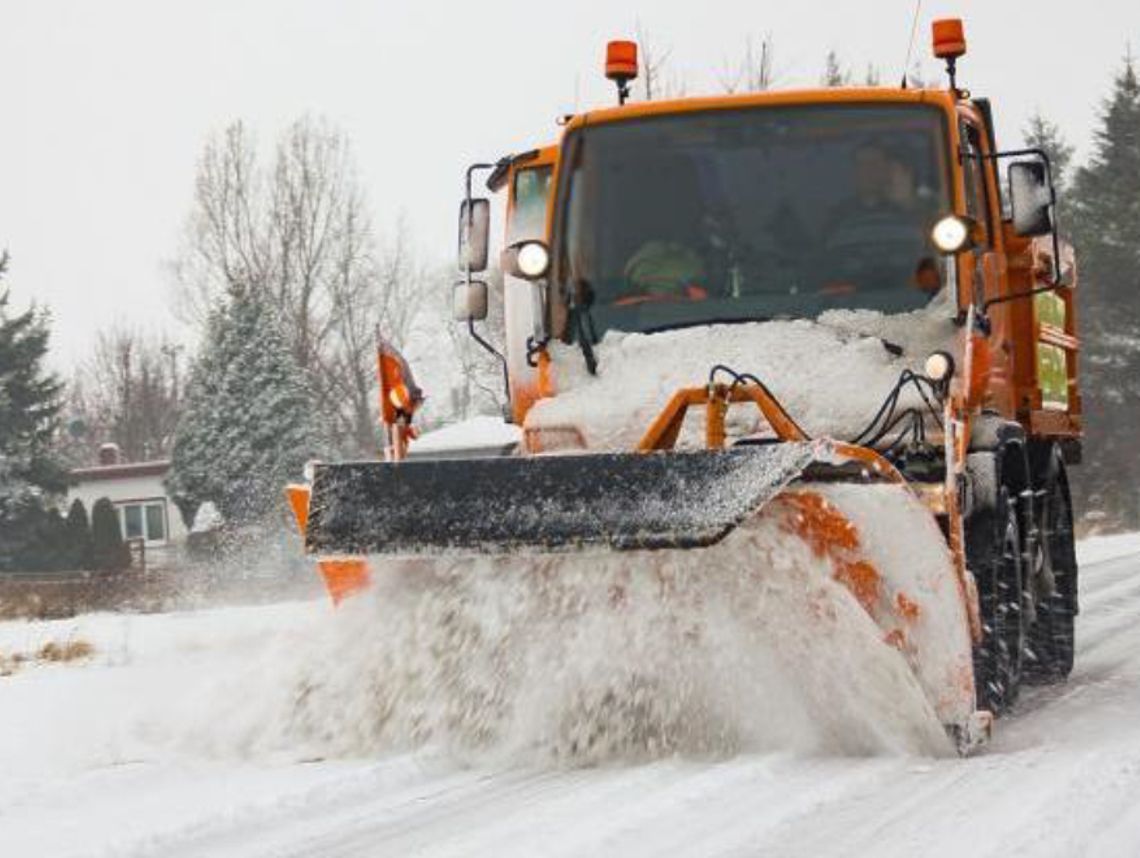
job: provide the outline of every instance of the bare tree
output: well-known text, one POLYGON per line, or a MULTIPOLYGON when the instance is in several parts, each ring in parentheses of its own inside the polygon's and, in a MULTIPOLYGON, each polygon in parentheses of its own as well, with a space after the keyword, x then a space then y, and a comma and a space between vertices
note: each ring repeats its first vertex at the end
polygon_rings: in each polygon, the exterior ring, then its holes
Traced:
POLYGON ((182 253, 173 266, 179 289, 179 308, 184 320, 202 324, 214 303, 222 296, 236 289, 265 287, 270 281, 275 262, 272 256, 263 201, 264 186, 257 168, 253 143, 241 122, 235 122, 207 144, 197 164, 192 211, 186 226, 186 239, 182 253))
POLYGON ((325 415, 343 453, 363 453, 375 450, 374 414, 375 328, 379 323, 389 339, 399 344, 407 334, 418 303, 413 298, 421 277, 406 225, 402 221, 387 244, 378 242, 347 138, 325 121, 305 117, 293 123, 279 138, 270 170, 260 167, 253 144, 240 122, 209 143, 200 162, 185 247, 174 268, 189 317, 201 324, 209 307, 228 293, 248 288, 263 290, 281 313, 293 358, 307 376, 316 409, 325 415))
MULTIPOLYGON (((456 278, 450 269, 433 272, 428 300, 429 312, 416 320, 417 343, 433 343, 431 354, 416 354, 423 348, 414 349, 411 357, 419 379, 427 394, 427 407, 424 414, 425 425, 466 418, 475 414, 500 413, 506 404, 502 364, 471 337, 467 324, 453 321, 451 302, 451 287, 456 278), (440 342, 444 348, 435 347, 440 342)), ((493 269, 480 277, 487 281, 489 293, 489 313, 487 321, 475 323, 483 339, 502 349, 506 341, 503 297, 504 281, 500 271, 493 269)))
POLYGON ((828 87, 842 87, 850 84, 851 77, 848 71, 843 68, 836 50, 832 49, 826 54, 824 71, 821 77, 821 83, 828 87))
POLYGON ((78 369, 69 390, 65 410, 71 456, 77 463, 91 463, 100 444, 111 442, 117 444, 127 459, 137 461, 169 455, 175 427, 181 413, 185 371, 180 361, 181 348, 163 337, 149 337, 137 329, 118 325, 98 333, 93 356, 78 369))
POLYGON ((719 78, 722 89, 727 93, 767 91, 772 88, 774 75, 773 70, 774 47, 770 34, 758 40, 752 37, 747 38, 744 55, 738 63, 726 62, 719 78))
POLYGON ((317 375, 325 343, 337 321, 334 302, 335 284, 344 277, 344 266, 368 268, 372 230, 364 213, 363 197, 349 157, 347 140, 326 124, 306 117, 293 123, 278 144, 274 170, 270 208, 270 240, 277 266, 272 286, 277 303, 286 316, 295 360, 301 368, 317 375))
POLYGON ((337 277, 331 289, 336 319, 326 372, 337 407, 338 437, 351 440, 352 451, 361 455, 375 452, 378 443, 377 426, 378 414, 376 364, 377 330, 399 349, 405 348, 429 280, 413 251, 406 221, 401 218, 391 239, 373 254, 369 232, 364 227, 367 222, 362 215, 345 218, 337 277))
POLYGON ((672 70, 670 63, 672 48, 660 48, 651 34, 638 23, 635 32, 640 51, 641 68, 640 73, 644 101, 650 101, 684 97, 687 88, 683 79, 672 70))

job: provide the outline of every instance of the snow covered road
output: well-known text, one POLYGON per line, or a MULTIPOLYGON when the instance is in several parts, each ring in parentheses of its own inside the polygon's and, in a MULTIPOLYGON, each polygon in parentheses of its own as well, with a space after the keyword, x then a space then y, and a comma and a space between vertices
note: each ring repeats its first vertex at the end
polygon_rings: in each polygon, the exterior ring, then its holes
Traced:
MULTIPOLYGON (((239 755, 231 741, 214 748, 206 724, 229 716, 209 694, 187 696, 181 678, 189 669, 211 671, 219 646, 257 660, 257 640, 303 647, 309 629, 324 616, 309 604, 152 617, 93 617, 64 623, 0 624, 0 650, 27 649, 61 632, 90 638, 99 653, 90 665, 32 666, 0 681, 0 856, 137 856, 620 855, 1133 856, 1140 850, 1140 543, 1134 538, 1084 544, 1078 665, 1067 686, 1027 691, 1014 715, 998 723, 996 738, 985 754, 969 760, 898 756, 860 758, 761 753, 711 761, 678 760, 584 768, 459 765, 450 758, 422 751, 373 759, 304 761, 279 750, 239 755), (155 697, 170 705, 166 724, 153 722, 155 697), (164 731, 176 723, 177 743, 164 731)), ((241 696, 243 688, 230 686, 223 693, 241 696)))

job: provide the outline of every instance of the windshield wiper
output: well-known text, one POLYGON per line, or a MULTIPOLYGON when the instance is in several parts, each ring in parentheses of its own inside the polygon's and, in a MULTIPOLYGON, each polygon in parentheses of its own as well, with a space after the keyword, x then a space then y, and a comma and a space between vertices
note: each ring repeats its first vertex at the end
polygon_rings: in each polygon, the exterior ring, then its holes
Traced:
POLYGON ((591 313, 591 307, 593 300, 593 289, 586 280, 578 280, 577 298, 571 308, 575 318, 576 337, 583 355, 588 373, 593 376, 597 374, 597 359, 592 345, 597 341, 596 328, 591 313))

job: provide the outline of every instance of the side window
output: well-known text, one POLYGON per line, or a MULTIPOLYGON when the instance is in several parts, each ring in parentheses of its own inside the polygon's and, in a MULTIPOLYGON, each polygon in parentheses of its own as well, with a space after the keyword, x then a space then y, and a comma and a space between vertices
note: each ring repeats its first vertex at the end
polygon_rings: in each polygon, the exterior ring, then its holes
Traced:
POLYGON ((985 180, 984 162, 980 158, 982 151, 980 131, 973 125, 963 122, 961 126, 961 135, 963 143, 963 166, 967 214, 984 228, 987 244, 992 244, 992 227, 985 180))
POLYGON ((512 191, 513 195, 513 209, 509 231, 508 241, 513 242, 528 239, 542 239, 545 235, 547 204, 551 188, 552 166, 541 166, 517 171, 515 175, 512 191))
POLYGON ((167 540, 166 523, 166 510, 165 501, 151 501, 140 503, 125 503, 117 506, 123 539, 142 539, 148 543, 163 543, 167 540))
POLYGON ((138 505, 127 505, 122 508, 123 525, 122 530, 124 539, 134 539, 143 537, 143 524, 142 507, 138 505))
POLYGON ((165 503, 150 503, 145 508, 145 517, 147 537, 148 541, 162 542, 166 540, 165 515, 165 503))

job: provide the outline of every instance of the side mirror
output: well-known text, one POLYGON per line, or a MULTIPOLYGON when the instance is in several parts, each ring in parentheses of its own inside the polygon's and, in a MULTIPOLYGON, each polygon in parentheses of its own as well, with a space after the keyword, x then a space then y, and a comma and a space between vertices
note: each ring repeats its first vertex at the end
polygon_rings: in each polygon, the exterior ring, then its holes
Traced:
POLYGON ((481 321, 485 320, 488 314, 488 288, 485 282, 477 280, 473 280, 469 282, 462 281, 453 286, 453 318, 458 322, 481 321))
POLYGON ((488 265, 490 213, 490 201, 484 198, 463 200, 460 208, 458 248, 458 268, 462 271, 481 272, 486 270, 488 265))
POLYGON ((1027 237, 1046 235, 1054 231, 1052 208, 1055 202, 1055 192, 1050 182, 1045 164, 1040 161, 1013 162, 1009 167, 1009 178, 1012 224, 1017 235, 1027 237))

